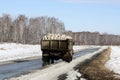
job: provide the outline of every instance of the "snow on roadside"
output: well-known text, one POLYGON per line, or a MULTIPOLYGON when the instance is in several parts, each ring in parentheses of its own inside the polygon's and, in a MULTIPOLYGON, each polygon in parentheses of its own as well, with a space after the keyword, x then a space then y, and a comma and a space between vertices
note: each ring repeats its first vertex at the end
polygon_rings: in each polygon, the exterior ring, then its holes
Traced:
POLYGON ((73 46, 74 53, 75 52, 85 49, 90 48, 96 48, 101 46, 88 45, 81 45, 79 46, 73 46))
MULTIPOLYGON (((4 44, 0 44, 0 62, 9 61, 13 60, 26 58, 40 56, 42 55, 42 51, 41 50, 40 45, 30 45, 26 44, 28 45, 24 44, 23 46, 23 44, 9 43, 2 43, 4 44)), ((92 46, 75 46, 73 47, 74 51, 77 51, 91 47, 92 46)))
POLYGON ((116 73, 120 74, 120 46, 111 46, 111 50, 110 59, 105 65, 106 67, 112 71, 114 71, 116 73))
POLYGON ((12 43, 3 43, 5 44, 0 44, 0 62, 14 60, 24 58, 32 57, 37 56, 41 56, 41 52, 42 53, 40 49, 40 45, 27 45, 12 43))
MULTIPOLYGON (((72 71, 75 66, 86 59, 88 59, 92 57, 94 55, 102 51, 108 47, 101 47, 100 49, 92 53, 90 53, 75 59, 71 62, 70 63, 62 62, 52 65, 51 65, 47 68, 40 70, 38 70, 32 73, 25 75, 23 75, 19 77, 15 78, 11 78, 10 80, 57 80, 58 78, 57 77, 62 74, 67 73, 70 71, 72 71)), ((79 76, 80 76, 80 74, 76 74, 79 76)))
POLYGON ((66 74, 68 75, 66 80, 76 80, 78 76, 79 77, 82 75, 77 71, 79 70, 74 71, 74 70, 70 71, 66 74))
MULTIPOLYGON (((81 75, 78 71, 77 69, 76 71, 74 70, 70 71, 66 74, 68 75, 66 80, 77 80, 79 76, 80 78, 81 76, 81 75)), ((81 80, 85 80, 87 79, 81 78, 79 79, 81 80)))

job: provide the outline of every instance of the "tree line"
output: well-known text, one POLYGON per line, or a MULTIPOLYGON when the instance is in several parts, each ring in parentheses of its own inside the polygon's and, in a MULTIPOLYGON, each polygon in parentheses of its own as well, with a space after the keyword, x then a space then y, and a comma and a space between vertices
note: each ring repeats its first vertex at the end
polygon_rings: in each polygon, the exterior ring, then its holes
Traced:
POLYGON ((43 16, 39 17, 30 18, 25 16, 26 15, 19 15, 16 17, 12 17, 8 14, 3 14, 5 15, 0 16, 0 42, 11 42, 27 44, 39 44, 41 39, 45 34, 50 33, 55 33, 66 34, 72 36, 73 40, 76 46, 77 45, 120 45, 120 35, 116 35, 108 34, 107 33, 101 34, 98 32, 74 32, 65 30, 65 26, 63 22, 58 19, 54 17, 43 16))
POLYGON ((75 43, 75 45, 120 45, 120 35, 107 34, 107 33, 100 34, 99 32, 74 32, 72 33, 73 39, 73 40, 75 43))
POLYGON ((0 19, 0 42, 12 42, 21 43, 28 44, 28 43, 32 44, 36 44, 40 43, 41 38, 47 33, 64 33, 65 31, 65 27, 63 22, 58 19, 54 17, 40 16, 42 17, 29 18, 24 15, 20 15, 14 18, 12 18, 9 14, 5 14, 1 16, 0 19))

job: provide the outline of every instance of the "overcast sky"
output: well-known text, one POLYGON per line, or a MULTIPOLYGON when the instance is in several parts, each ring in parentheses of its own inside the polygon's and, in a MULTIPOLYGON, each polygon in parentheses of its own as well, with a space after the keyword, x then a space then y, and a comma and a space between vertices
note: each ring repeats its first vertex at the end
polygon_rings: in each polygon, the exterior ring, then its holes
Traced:
POLYGON ((67 30, 71 30, 75 32, 84 31, 92 31, 92 32, 96 31, 102 33, 106 32, 112 34, 119 34, 120 36, 120 0, 1 0, 0 5, 0 15, 4 14, 5 13, 9 14, 13 16, 16 16, 20 14, 24 14, 28 17, 46 16, 54 16, 60 20, 63 21, 67 30))

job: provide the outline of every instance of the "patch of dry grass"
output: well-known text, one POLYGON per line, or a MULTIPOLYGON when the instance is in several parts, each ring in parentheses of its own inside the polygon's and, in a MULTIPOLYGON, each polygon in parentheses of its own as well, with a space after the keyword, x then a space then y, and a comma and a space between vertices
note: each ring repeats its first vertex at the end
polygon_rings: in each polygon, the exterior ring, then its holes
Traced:
POLYGON ((98 54, 92 57, 92 59, 87 60, 84 62, 80 64, 79 65, 79 69, 80 73, 84 74, 81 76, 85 78, 88 80, 120 80, 120 79, 118 79, 114 77, 115 73, 110 71, 110 70, 105 67, 104 64, 107 63, 105 62, 109 60, 109 58, 111 50, 109 47, 108 49, 107 49, 102 52, 101 52, 98 54))
POLYGON ((0 48, 0 50, 6 50, 4 48, 0 48))

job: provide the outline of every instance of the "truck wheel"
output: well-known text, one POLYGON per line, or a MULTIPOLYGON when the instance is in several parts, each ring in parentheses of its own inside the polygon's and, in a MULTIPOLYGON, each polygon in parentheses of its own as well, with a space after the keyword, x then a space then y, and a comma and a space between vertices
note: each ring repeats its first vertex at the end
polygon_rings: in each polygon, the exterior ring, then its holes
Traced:
POLYGON ((53 64, 54 62, 54 57, 52 55, 50 58, 50 63, 53 64))
POLYGON ((72 55, 68 53, 66 53, 63 57, 63 61, 70 62, 72 61, 72 55))
POLYGON ((45 66, 50 64, 49 54, 48 56, 44 56, 43 54, 42 59, 43 62, 42 65, 45 66))
POLYGON ((70 61, 72 61, 72 56, 70 56, 70 61))
POLYGON ((48 62, 43 61, 42 67, 43 66, 49 65, 48 64, 48 62))
POLYGON ((53 64, 54 63, 54 59, 50 59, 50 64, 53 64))
POLYGON ((50 64, 50 61, 43 61, 42 67, 43 66, 45 66, 50 64))
POLYGON ((70 53, 69 57, 69 61, 72 61, 73 55, 74 54, 73 51, 68 52, 70 53))
POLYGON ((69 55, 67 61, 69 64, 72 60, 72 56, 70 55, 69 55))

